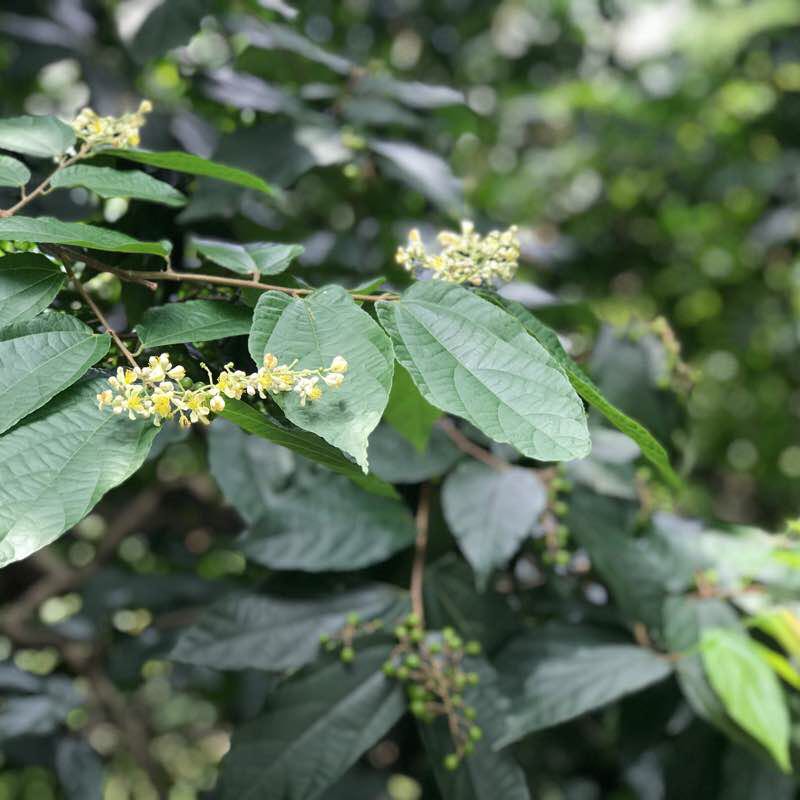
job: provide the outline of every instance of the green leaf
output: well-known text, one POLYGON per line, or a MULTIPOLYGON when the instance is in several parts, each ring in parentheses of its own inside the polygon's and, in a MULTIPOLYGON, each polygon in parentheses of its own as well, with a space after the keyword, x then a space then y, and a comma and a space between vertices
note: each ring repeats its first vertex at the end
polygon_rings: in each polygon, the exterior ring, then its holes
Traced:
POLYGON ((0 258, 0 327, 32 318, 49 305, 62 287, 66 276, 55 264, 42 255, 33 253, 22 253, 11 255, 6 255, 0 258))
POLYGON ((377 304, 379 318, 394 342, 398 360, 408 371, 425 399, 442 410, 463 417, 495 441, 512 445, 529 457, 547 461, 580 458, 588 454, 591 445, 583 405, 560 368, 543 347, 532 338, 518 321, 494 305, 459 286, 438 281, 416 282, 399 302, 381 302, 377 304))
POLYGON ((59 156, 75 143, 75 134, 71 127, 52 116, 22 116, 12 118, 0 119, 0 149, 37 157, 50 158, 59 156))
POLYGON ((520 321, 534 338, 546 349, 567 375, 574 388, 585 401, 595 408, 618 429, 635 441, 646 458, 655 465, 671 486, 679 489, 683 483, 671 466, 667 451, 645 427, 631 418, 606 399, 599 388, 571 358, 563 348, 555 332, 539 320, 521 304, 511 301, 505 301, 503 306, 520 321))
POLYGON ((139 170, 121 171, 109 168, 84 165, 73 165, 57 173, 51 181, 51 185, 56 188, 64 188, 82 186, 104 198, 120 197, 145 200, 170 206, 184 206, 188 199, 179 191, 169 184, 154 178, 139 170))
POLYGON ((154 242, 139 241, 123 233, 82 223, 64 222, 51 217, 43 217, 33 218, 21 216, 15 216, 10 218, 0 219, 0 239, 8 239, 39 243, 53 243, 113 252, 147 254, 167 257, 171 250, 171 245, 168 241, 154 242))
POLYGON ((324 391, 322 397, 302 407, 296 392, 277 395, 276 401, 290 421, 302 428, 315 433, 354 457, 366 474, 368 466, 367 449, 369 436, 380 420, 387 403, 393 375, 393 352, 391 343, 377 323, 357 305, 341 286, 329 286, 300 299, 276 292, 267 292, 261 296, 255 309, 249 347, 252 358, 260 365, 265 353, 274 353, 283 364, 298 359, 297 369, 328 367, 334 357, 341 354, 348 362, 349 368, 341 388, 324 391))
POLYGON ((148 309, 143 315, 135 330, 145 348, 150 348, 188 342, 203 342, 248 334, 250 330, 252 312, 247 307, 226 301, 204 300, 191 300, 183 303, 170 303, 148 309))
POLYGON ((226 399, 226 405, 221 415, 248 432, 290 449, 309 459, 326 467, 334 472, 345 476, 366 490, 374 494, 387 497, 397 497, 397 493, 392 486, 374 475, 364 475, 360 469, 337 449, 315 435, 302 430, 289 428, 241 401, 226 399))
POLYGON ((348 613, 358 613, 360 620, 384 619, 387 625, 407 611, 408 601, 406 593, 387 585, 376 584, 353 591, 325 596, 297 599, 250 594, 237 594, 224 598, 204 611, 199 620, 181 632, 169 657, 182 662, 224 670, 256 669, 279 671, 298 668, 314 660, 320 652, 320 636, 334 634, 344 627, 348 613))
POLYGON ((413 444, 417 451, 422 453, 426 450, 434 423, 441 417, 441 411, 430 404, 422 396, 407 371, 399 364, 395 364, 394 377, 388 403, 384 413, 384 419, 413 444))
POLYGON ((543 484, 531 470, 513 467, 498 470, 478 461, 468 461, 461 464, 446 478, 442 491, 442 506, 446 520, 467 560, 475 571, 479 588, 484 589, 493 569, 504 567, 534 527, 539 516, 547 506, 547 492, 543 484))
POLYGON ((794 778, 783 774, 774 768, 771 762, 756 756, 739 746, 730 746, 723 763, 722 785, 717 796, 723 800, 795 800, 797 786, 794 778))
POLYGON ((296 467, 295 453, 288 449, 258 436, 251 435, 227 420, 218 418, 207 432, 209 469, 224 495, 246 522, 251 524, 266 513, 277 493, 285 488, 296 467))
POLYGON ((0 186, 15 187, 21 187, 27 184, 31 177, 30 171, 23 163, 9 156, 0 155, 0 186))
POLYGON ((150 12, 136 32, 130 47, 131 54, 138 63, 144 64, 150 60, 164 56, 169 50, 188 43, 199 30, 202 19, 213 10, 210 0, 162 0, 150 12))
POLYGON ((264 713, 257 719, 244 725, 234 733, 230 751, 221 764, 220 798, 224 800, 315 800, 396 723, 405 711, 405 700, 399 684, 385 677, 380 667, 390 654, 390 646, 378 643, 359 647, 356 660, 348 666, 333 657, 283 685, 268 698, 264 713))
POLYGON ((599 708, 666 678, 672 672, 668 658, 647 649, 617 641, 593 629, 554 625, 533 629, 517 636, 503 649, 496 663, 504 682, 504 692, 509 699, 509 713, 506 719, 506 730, 495 745, 504 746, 536 731, 553 726, 599 708))
POLYGON ((200 254, 216 264, 236 273, 250 276, 257 272, 263 275, 273 275, 281 273, 288 268, 293 260, 303 253, 304 249, 302 245, 264 242, 255 242, 243 244, 211 239, 193 238, 192 243, 200 254))
POLYGON ((419 726, 420 735, 431 762, 443 797, 461 800, 529 800, 530 795, 524 773, 509 752, 499 752, 492 744, 502 734, 505 712, 504 699, 498 690, 496 673, 483 658, 470 658, 465 662, 464 669, 478 673, 480 679, 477 686, 466 688, 463 701, 477 710, 475 722, 482 730, 483 736, 475 745, 475 751, 465 758, 454 772, 444 768, 443 760, 447 754, 453 752, 452 736, 444 719, 439 717, 433 724, 419 726))
POLYGON ((62 313, 50 313, 32 320, 0 328, 0 435, 21 419, 42 406, 85 374, 87 370, 107 353, 111 338, 106 334, 96 334, 87 326, 72 316, 62 313))
POLYGON ((372 472, 387 482, 400 484, 417 483, 444 475, 464 454, 454 446, 448 436, 440 429, 434 429, 426 450, 420 454, 407 439, 390 426, 381 423, 370 436, 368 454, 372 472))
POLYGON ((105 774, 103 762, 94 749, 82 738, 64 736, 59 738, 56 746, 55 761, 56 769, 65 800, 102 800, 105 774))
POLYGON ((262 179, 246 171, 209 160, 199 156, 179 151, 160 152, 137 149, 104 149, 101 155, 115 157, 177 172, 212 178, 256 190, 269 195, 274 195, 274 189, 262 179))
POLYGON ((123 416, 97 410, 96 394, 108 387, 105 377, 92 377, 82 379, 0 438, 0 567, 24 558, 52 542, 86 515, 107 491, 126 480, 143 462, 158 431, 149 421, 132 421, 123 416))
POLYGON ((709 681, 731 717, 770 752, 781 769, 788 773, 792 770, 789 753, 790 721, 785 698, 778 679, 770 668, 761 658, 752 641, 747 634, 725 628, 715 628, 703 631, 700 645, 703 662, 709 681))
POLYGON ((414 541, 416 530, 413 518, 405 504, 398 500, 373 497, 341 476, 320 473, 307 476, 305 481, 276 496, 267 512, 238 542, 239 549, 252 560, 275 569, 295 569, 311 572, 353 570, 385 560, 414 541))

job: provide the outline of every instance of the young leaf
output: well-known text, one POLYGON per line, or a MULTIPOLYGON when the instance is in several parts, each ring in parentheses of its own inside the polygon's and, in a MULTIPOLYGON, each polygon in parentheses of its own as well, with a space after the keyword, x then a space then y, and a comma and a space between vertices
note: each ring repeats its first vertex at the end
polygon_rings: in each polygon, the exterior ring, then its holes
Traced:
POLYGON ((425 452, 435 421, 441 417, 441 411, 430 404, 422 396, 406 370, 399 364, 395 364, 394 377, 388 403, 384 413, 384 419, 413 444, 419 453, 425 452))
POLYGON ((122 416, 98 410, 95 398, 108 385, 104 377, 91 376, 81 380, 0 438, 0 567, 24 558, 50 543, 83 518, 107 491, 126 480, 143 462, 158 431, 149 420, 132 421, 122 416))
POLYGON ((223 670, 257 669, 276 671, 295 669, 312 661, 319 655, 321 634, 333 635, 344 626, 349 613, 356 612, 362 622, 380 618, 390 622, 404 613, 408 606, 407 594, 387 585, 374 584, 354 591, 305 599, 291 599, 254 594, 229 596, 215 603, 205 611, 197 622, 182 631, 170 655, 173 660, 223 670))
POLYGON ((769 665, 764 662, 747 634, 724 628, 716 628, 704 631, 701 638, 701 654, 708 679, 731 717, 769 751, 782 770, 788 773, 792 770, 789 753, 790 721, 785 698, 779 682, 769 665))
POLYGON ((574 718, 662 680, 671 673, 671 665, 667 658, 647 649, 630 644, 621 643, 594 629, 565 626, 548 626, 528 631, 512 639, 498 657, 497 668, 504 682, 504 692, 510 700, 505 730, 496 745, 504 746, 534 732, 574 718))
POLYGON ((22 116, 13 118, 0 119, 0 149, 37 157, 50 158, 59 156, 75 143, 75 134, 71 127, 52 116, 22 116))
POLYGON ((295 569, 311 572, 353 570, 385 560, 414 541, 416 531, 413 518, 405 504, 398 500, 373 498, 341 476, 320 473, 276 496, 267 512, 238 542, 239 548, 252 560, 275 569, 295 569))
POLYGON ((589 453, 590 441, 583 405, 560 368, 518 321, 497 307, 459 286, 437 281, 415 283, 399 302, 381 302, 377 304, 379 318, 394 342, 398 360, 407 369, 426 400, 445 411, 463 417, 496 441, 511 444, 527 456, 545 461, 581 458, 589 453))
POLYGON ((357 658, 350 666, 332 658, 298 676, 282 686, 269 697, 263 715, 234 732, 230 751, 223 761, 220 788, 220 800, 255 800, 268 797, 272 800, 316 800, 369 748, 391 728, 405 711, 406 704, 400 684, 382 675, 381 666, 391 653, 388 645, 375 643, 359 648, 357 658))
POLYGON ((671 467, 667 451, 645 427, 631 418, 607 400, 598 387, 570 357, 562 347, 555 332, 539 320, 523 306, 516 302, 504 302, 504 307, 520 321, 534 338, 544 347, 565 372, 576 391, 588 403, 595 408, 618 429, 630 437, 640 448, 644 456, 656 466, 667 481, 675 488, 679 488, 683 483, 671 467))
POLYGON ((256 190, 269 195, 275 194, 273 188, 262 179, 246 171, 209 160, 196 155, 179 151, 160 152, 137 149, 106 149, 102 151, 102 156, 109 156, 177 172, 212 178, 256 190))
POLYGON ((173 206, 184 206, 188 199, 179 191, 170 185, 138 170, 120 171, 105 167, 99 167, 81 164, 68 167, 57 173, 50 182, 54 188, 64 188, 82 186, 104 198, 122 197, 143 200, 173 206))
POLYGON ((509 752, 498 751, 493 744, 502 733, 505 710, 504 699, 498 690, 496 674, 488 662, 481 658, 470 658, 464 668, 478 673, 480 680, 476 687, 467 687, 464 693, 464 702, 477 710, 475 722, 483 732, 483 736, 475 745, 475 751, 464 759, 455 771, 444 769, 443 760, 453 750, 452 737, 442 717, 430 725, 419 725, 419 732, 434 769, 435 776, 443 797, 461 800, 530 800, 525 774, 509 752))
POLYGON ((188 342, 205 342, 249 333, 252 319, 252 312, 247 307, 226 301, 204 300, 191 300, 183 303, 171 303, 150 308, 143 315, 135 330, 145 348, 150 348, 188 342))
POLYGON ((364 475, 360 469, 337 449, 315 435, 302 430, 289 428, 241 401, 226 399, 226 406, 221 415, 246 431, 292 450, 309 459, 326 467, 336 473, 341 474, 371 493, 387 497, 398 497, 397 493, 392 486, 374 475, 364 475))
POLYGON ((456 538, 460 548, 476 573, 478 586, 483 590, 492 571, 505 565, 531 531, 547 503, 547 491, 542 483, 531 470, 514 467, 498 470, 476 461, 469 461, 459 465, 446 479, 442 491, 442 506, 448 525, 456 538))
POLYGON ((21 187, 27 184, 31 177, 30 171, 23 163, 9 156, 0 155, 0 186, 13 187, 21 187))
POLYGON ((246 522, 251 524, 266 513, 277 493, 285 488, 296 467, 296 458, 291 450, 260 437, 248 434, 228 420, 218 419, 209 429, 207 435, 209 469, 224 495, 246 522))
POLYGON ((325 390, 321 398, 302 407, 295 392, 277 395, 276 400, 290 421, 303 428, 317 434, 354 457, 366 474, 368 466, 367 453, 368 438, 379 422, 387 403, 393 375, 393 354, 391 342, 370 316, 356 304, 344 289, 338 286, 329 286, 299 300, 277 292, 267 292, 261 296, 255 309, 249 343, 250 355, 259 366, 265 353, 274 353, 283 364, 298 359, 297 369, 327 367, 336 356, 341 355, 348 361, 349 368, 341 388, 325 390))
POLYGON ((238 274, 251 275, 255 272, 265 275, 279 274, 289 267, 292 261, 304 252, 303 245, 260 242, 241 244, 211 239, 193 238, 192 243, 200 254, 216 264, 238 274))
POLYGON ((167 257, 171 250, 171 244, 167 241, 155 242, 139 241, 118 231, 106 229, 83 223, 64 222, 51 217, 43 217, 33 218, 21 216, 16 216, 0 220, 0 239, 8 239, 39 243, 54 243, 114 252, 148 254, 167 257))
POLYGON ((88 369, 105 355, 110 345, 110 337, 106 334, 96 334, 87 326, 72 316, 62 313, 51 313, 26 322, 17 323, 0 329, 0 435, 21 419, 42 406, 85 374, 88 369))
POLYGON ((0 327, 32 318, 49 305, 61 288, 66 276, 57 266, 42 255, 28 252, 0 257, 0 327))

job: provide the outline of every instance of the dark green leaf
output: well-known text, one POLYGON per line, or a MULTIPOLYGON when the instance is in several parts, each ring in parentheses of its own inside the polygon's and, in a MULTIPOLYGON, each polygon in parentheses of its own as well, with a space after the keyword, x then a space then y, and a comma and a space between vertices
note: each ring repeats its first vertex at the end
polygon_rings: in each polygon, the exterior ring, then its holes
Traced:
POLYGON ((510 703, 505 731, 496 745, 501 746, 517 740, 532 732, 553 726, 603 706, 664 679, 672 670, 667 658, 650 650, 630 644, 619 643, 591 629, 563 626, 547 626, 527 631, 517 636, 504 648, 497 661, 497 667, 510 703))
POLYGON ((380 617, 389 625, 408 608, 407 594, 390 586, 374 585, 344 593, 304 599, 289 599, 264 595, 235 595, 225 598, 208 608, 197 622, 181 632, 170 657, 178 661, 225 670, 256 669, 279 671, 300 667, 315 659, 320 651, 320 635, 334 634, 344 626, 349 612, 357 612, 362 622, 380 617))
POLYGON ((317 434, 333 445, 352 455, 366 474, 368 438, 379 422, 387 403, 393 375, 393 354, 392 345, 378 324, 339 286, 329 286, 300 299, 276 292, 268 292, 261 296, 255 309, 249 347, 252 358, 260 366, 265 353, 274 353, 283 364, 298 359, 297 368, 316 369, 329 366, 335 356, 343 356, 350 365, 341 388, 324 391, 320 399, 301 407, 297 393, 282 393, 275 398, 288 419, 300 427, 317 434))
POLYGON ((369 748, 393 726, 405 710, 405 702, 400 685, 382 675, 381 666, 389 655, 390 646, 382 644, 371 644, 360 648, 353 664, 347 666, 333 658, 282 686, 269 697, 264 713, 235 732, 230 751, 223 761, 220 791, 221 800, 316 800, 369 748))
POLYGON ((130 48, 131 53, 138 62, 143 64, 150 60, 164 56, 169 50, 186 44, 198 32, 202 19, 213 9, 209 0, 162 0, 149 14, 137 31, 130 48))
POLYGON ((437 407, 466 419, 495 441, 511 444, 527 456, 542 460, 567 460, 585 456, 591 449, 584 407, 558 365, 515 319, 494 305, 459 286, 438 281, 415 283, 399 302, 381 302, 377 304, 379 318, 394 342, 398 360, 408 371, 425 399, 437 407))
POLYGON ((492 570, 505 566, 535 525, 539 516, 547 506, 547 490, 532 470, 513 467, 499 470, 477 461, 469 461, 461 464, 446 478, 442 491, 442 505, 447 522, 465 556, 475 571, 480 590, 484 588, 492 570))
POLYGON ((120 232, 82 223, 63 222, 51 217, 42 217, 34 218, 18 216, 0 220, 0 239, 9 239, 29 242, 61 244, 113 252, 149 254, 167 257, 171 250, 171 245, 168 241, 156 242, 139 241, 120 232))
POLYGON ((22 418, 40 407, 83 376, 87 370, 105 355, 110 345, 110 337, 106 334, 95 334, 89 327, 70 315, 61 313, 51 313, 26 322, 19 323, 0 329, 0 435, 22 418))
POLYGON ((98 410, 95 397, 108 386, 105 378, 92 376, 81 380, 0 438, 0 567, 24 558, 53 541, 84 517, 107 491, 126 480, 142 463, 158 430, 149 421, 132 421, 122 416, 98 410))
POLYGON ((264 242, 254 242, 243 244, 211 239, 193 238, 192 242, 198 252, 209 260, 233 272, 249 276, 256 272, 265 275, 279 274, 288 268, 293 260, 303 253, 304 249, 302 245, 264 242))
POLYGON ((65 737, 58 740, 55 759, 57 773, 66 800, 102 800, 104 777, 103 762, 91 746, 85 740, 72 737, 65 737))
POLYGON ((304 483, 277 495, 266 513, 239 542, 239 547, 250 559, 275 569, 295 569, 311 572, 331 570, 346 571, 359 568, 385 560, 414 541, 416 532, 413 516, 400 500, 372 497, 343 477, 321 473, 308 476, 304 483))
POLYGON ((370 436, 368 453, 372 472, 388 482, 401 484, 416 483, 440 476, 447 472, 463 455, 452 443, 447 435, 441 429, 434 429, 425 452, 419 453, 407 439, 390 426, 381 424, 370 436))
POLYGON ((43 256, 35 253, 22 253, 13 255, 6 255, 0 258, 0 326, 30 319, 46 308, 58 293, 65 279, 65 274, 52 262, 43 256))
POLYGON ((64 188, 82 186, 104 198, 120 197, 138 199, 173 206, 184 206, 188 199, 179 191, 169 184, 154 178, 139 170, 121 171, 109 168, 84 165, 73 165, 57 173, 51 181, 51 185, 56 188, 64 188))
POLYGON ((255 190, 270 195, 274 194, 274 190, 262 179, 243 170, 203 158, 199 156, 179 151, 160 152, 136 149, 109 149, 101 151, 104 156, 110 156, 173 171, 212 178, 255 190))
POLYGON ((27 155, 46 158, 53 158, 61 155, 75 143, 75 134, 71 127, 52 116, 21 116, 19 117, 0 119, 0 148, 27 155))
POLYGON ((293 429, 279 423, 243 402, 227 399, 226 406, 221 415, 246 431, 288 448, 313 461, 320 464, 337 473, 344 475, 363 488, 374 494, 389 497, 397 497, 397 493, 392 486, 374 475, 364 475, 361 469, 348 459, 337 449, 315 435, 299 429, 293 429))
POLYGON ((441 417, 441 411, 433 406, 423 397, 406 370, 399 364, 395 364, 394 377, 388 403, 384 413, 384 419, 413 444, 420 453, 425 452, 435 421, 441 417))
POLYGON ((252 311, 247 307, 226 301, 202 300, 192 300, 182 303, 172 303, 148 309, 135 329, 144 347, 150 348, 188 342, 202 342, 248 334, 252 319, 252 311))

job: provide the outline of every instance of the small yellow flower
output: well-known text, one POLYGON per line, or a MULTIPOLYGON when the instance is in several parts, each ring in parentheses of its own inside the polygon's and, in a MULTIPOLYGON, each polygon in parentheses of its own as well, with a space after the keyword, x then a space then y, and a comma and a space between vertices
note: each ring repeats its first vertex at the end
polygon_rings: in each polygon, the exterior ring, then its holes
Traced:
POLYGON ((349 366, 347 361, 341 356, 336 356, 332 361, 329 370, 330 372, 342 374, 347 372, 349 366))

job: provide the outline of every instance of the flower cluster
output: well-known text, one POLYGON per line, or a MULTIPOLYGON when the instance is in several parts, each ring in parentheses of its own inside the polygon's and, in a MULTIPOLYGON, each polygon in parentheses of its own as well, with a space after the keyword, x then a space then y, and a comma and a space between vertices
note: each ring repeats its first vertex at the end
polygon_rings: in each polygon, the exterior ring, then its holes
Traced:
POLYGON ((474 752, 475 743, 482 738, 483 730, 475 723, 476 709, 464 701, 464 691, 478 683, 480 677, 474 672, 466 672, 462 667, 464 655, 479 655, 481 648, 477 641, 464 642, 451 627, 445 627, 440 634, 425 632, 418 614, 411 613, 393 630, 398 643, 383 666, 384 674, 405 683, 411 713, 424 723, 431 723, 439 716, 446 717, 455 750, 444 757, 444 767, 449 770, 456 770, 463 758, 474 752))
POLYGON ((293 391, 298 395, 301 406, 322 396, 322 384, 333 389, 342 385, 349 363, 340 356, 336 356, 328 368, 295 370, 296 361, 289 365, 278 363, 278 359, 269 353, 264 356, 262 367, 250 374, 233 369, 233 363, 226 364, 215 380, 209 370, 203 365, 209 377, 209 383, 194 382, 187 378, 182 365, 172 366, 168 354, 150 357, 147 367, 130 369, 120 368, 108 380, 111 387, 97 394, 97 400, 100 410, 109 405, 115 414, 127 413, 130 419, 143 418, 152 419, 157 427, 164 421, 177 417, 181 427, 188 427, 193 423, 209 424, 209 414, 221 412, 225 407, 225 398, 239 399, 244 395, 266 398, 268 394, 278 394, 293 391))
POLYGON ((437 254, 428 253, 417 229, 409 231, 407 247, 397 247, 396 262, 413 274, 423 270, 431 270, 434 278, 454 283, 469 283, 473 285, 489 284, 496 278, 505 281, 512 280, 518 266, 520 248, 516 225, 504 231, 492 231, 484 237, 475 232, 473 222, 461 221, 461 232, 441 231, 436 238, 443 249, 437 254))
POLYGON ((73 129, 78 137, 83 140, 90 150, 102 147, 126 148, 139 146, 140 141, 139 129, 146 124, 146 115, 153 110, 152 102, 143 99, 137 111, 125 114, 119 117, 101 117, 91 108, 84 108, 71 123, 73 129))
POLYGON ((345 625, 333 634, 321 634, 320 643, 327 651, 332 652, 339 649, 339 656, 342 662, 349 663, 353 661, 356 655, 355 644, 356 637, 374 633, 383 628, 383 620, 379 619, 368 621, 363 621, 357 612, 350 612, 346 617, 345 625))

